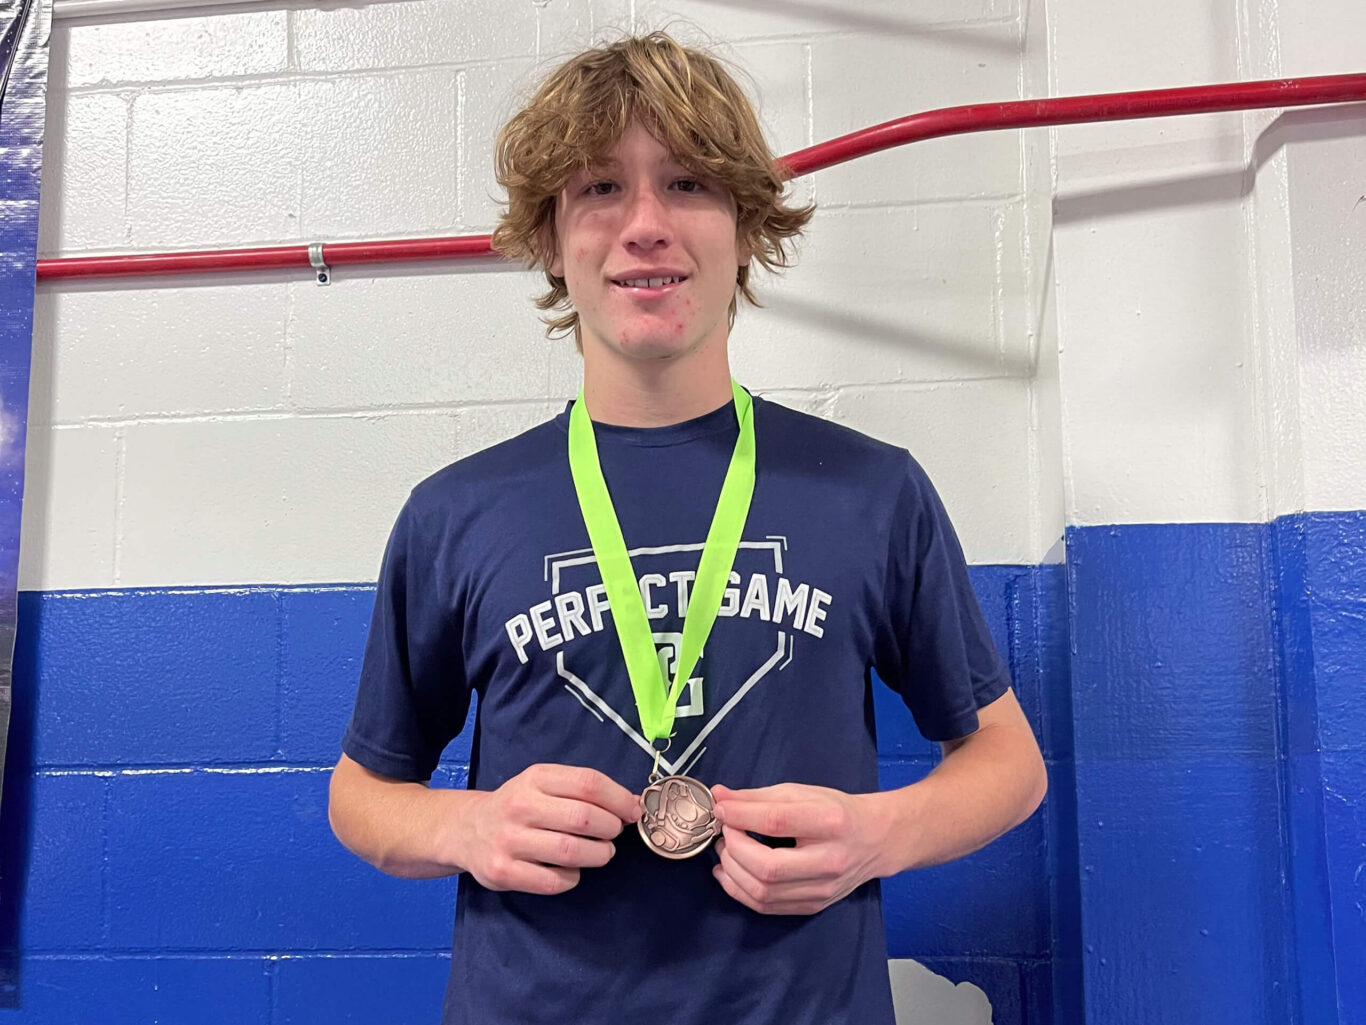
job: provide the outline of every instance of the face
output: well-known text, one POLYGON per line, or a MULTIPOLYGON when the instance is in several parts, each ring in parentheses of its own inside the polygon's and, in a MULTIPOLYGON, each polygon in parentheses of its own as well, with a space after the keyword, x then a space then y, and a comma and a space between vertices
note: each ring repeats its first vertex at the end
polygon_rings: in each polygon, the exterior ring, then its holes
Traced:
POLYGON ((687 171, 642 125, 633 121, 599 166, 572 177, 558 196, 555 215, 556 253, 549 270, 564 280, 579 319, 584 350, 604 346, 629 359, 668 361, 726 341, 728 308, 735 292, 738 266, 750 258, 736 243, 736 203, 720 183, 687 171))

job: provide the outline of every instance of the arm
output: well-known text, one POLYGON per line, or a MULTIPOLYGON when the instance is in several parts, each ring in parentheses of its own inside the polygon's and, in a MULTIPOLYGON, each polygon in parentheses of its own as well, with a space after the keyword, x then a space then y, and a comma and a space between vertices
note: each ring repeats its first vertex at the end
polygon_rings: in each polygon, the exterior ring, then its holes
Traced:
POLYGON ((534 765, 492 792, 433 788, 376 774, 343 754, 331 776, 328 819, 338 839, 351 851, 387 873, 408 878, 432 878, 467 871, 488 889, 550 894, 565 892, 577 885, 581 868, 603 866, 615 853, 611 839, 640 815, 636 796, 596 770, 558 765, 534 765))
POLYGON ((884 823, 886 832, 880 843, 884 857, 876 868, 878 877, 939 864, 977 851, 1024 821, 1040 806, 1047 789, 1047 772, 1036 740, 1012 690, 1007 690, 1002 696, 978 711, 979 729, 969 736, 942 744, 944 759, 924 779, 897 790, 871 795, 874 817, 884 823))
POLYGON ((388 874, 406 878, 434 878, 464 872, 467 856, 461 849, 461 837, 468 834, 467 821, 472 801, 478 801, 478 792, 449 789, 431 789, 425 784, 398 780, 375 773, 343 754, 333 771, 329 789, 328 818, 334 834, 349 851, 388 874))

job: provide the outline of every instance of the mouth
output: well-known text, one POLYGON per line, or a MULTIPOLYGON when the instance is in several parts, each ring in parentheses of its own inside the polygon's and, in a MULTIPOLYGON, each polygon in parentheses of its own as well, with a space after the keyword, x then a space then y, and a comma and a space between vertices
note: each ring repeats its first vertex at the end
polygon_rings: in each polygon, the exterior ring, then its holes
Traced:
POLYGON ((689 278, 685 275, 624 279, 611 279, 613 285, 633 295, 647 297, 668 295, 689 278))

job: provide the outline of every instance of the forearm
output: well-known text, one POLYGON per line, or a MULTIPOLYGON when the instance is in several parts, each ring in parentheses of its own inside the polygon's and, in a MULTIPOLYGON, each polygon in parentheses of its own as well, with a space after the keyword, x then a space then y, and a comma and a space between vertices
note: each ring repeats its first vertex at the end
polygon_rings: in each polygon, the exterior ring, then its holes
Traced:
POLYGON ((464 872, 461 837, 467 833, 465 824, 473 804, 484 796, 477 792, 444 788, 432 789, 422 784, 393 781, 372 773, 345 757, 332 775, 329 796, 329 823, 340 842, 359 857, 389 874, 406 878, 434 878, 464 872))
POLYGON ((1007 727, 983 727, 949 752, 935 769, 920 781, 898 790, 869 795, 879 806, 877 810, 886 830, 883 845, 886 860, 878 874, 883 876, 944 863, 977 851, 1024 821, 1039 807, 1047 788, 1046 769, 1032 733, 1007 727))

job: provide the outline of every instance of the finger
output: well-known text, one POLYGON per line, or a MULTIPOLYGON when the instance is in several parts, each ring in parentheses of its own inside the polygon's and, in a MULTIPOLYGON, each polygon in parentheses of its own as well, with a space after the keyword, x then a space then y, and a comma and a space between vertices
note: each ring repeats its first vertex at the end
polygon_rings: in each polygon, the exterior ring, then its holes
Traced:
POLYGON ((527 861, 510 860, 502 869, 487 876, 477 877, 480 883, 488 889, 496 891, 512 891, 549 896, 563 893, 574 888, 579 882, 580 874, 577 869, 545 865, 527 861))
POLYGON ((624 823, 634 822, 640 817, 639 797, 600 771, 585 767, 543 764, 531 767, 537 771, 535 778, 542 791, 553 796, 587 801, 614 814, 624 823))
POLYGON ((714 876, 729 896, 758 913, 768 915, 810 915, 824 909, 825 903, 816 901, 767 903, 756 900, 737 884, 734 880, 720 865, 713 870, 714 876))
POLYGON ((615 855, 615 846, 608 841, 589 839, 565 833, 546 830, 529 830, 519 836, 510 847, 510 851, 517 859, 534 862, 551 867, 576 868, 595 868, 604 866, 615 855))
POLYGON ((726 825, 772 837, 788 837, 818 839, 833 839, 844 834, 847 829, 845 812, 837 803, 822 801, 751 800, 729 797, 718 801, 716 814, 719 821, 726 825))
POLYGON ((767 886, 813 881, 829 880, 836 875, 828 863, 828 853, 823 844, 809 844, 788 848, 771 848, 751 837, 743 831, 729 826, 722 826, 722 840, 726 841, 722 850, 752 878, 767 886))
POLYGON ((829 881, 821 883, 801 880, 792 882, 764 883, 750 873, 732 857, 722 858, 718 867, 730 877, 757 905, 768 908, 790 904, 821 904, 830 898, 832 891, 829 881))
POLYGON ((725 799, 731 801, 797 801, 810 799, 813 791, 821 789, 801 784, 783 783, 760 788, 740 789, 733 789, 720 784, 713 785, 709 788, 717 799, 725 799))
POLYGON ((618 836, 624 827, 621 819, 615 814, 587 801, 553 797, 545 795, 529 810, 524 821, 530 827, 594 838, 608 840, 618 836))

